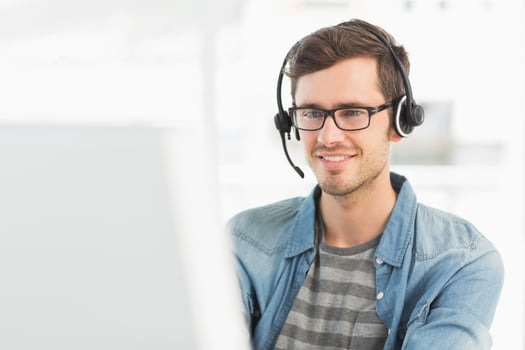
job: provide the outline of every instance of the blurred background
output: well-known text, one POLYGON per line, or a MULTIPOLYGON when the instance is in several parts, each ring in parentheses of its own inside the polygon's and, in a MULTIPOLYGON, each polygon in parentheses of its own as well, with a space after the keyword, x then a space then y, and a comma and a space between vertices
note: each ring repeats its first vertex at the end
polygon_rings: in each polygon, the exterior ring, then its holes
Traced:
MULTIPOLYGON (((524 349, 525 334, 525 120, 525 0, 513 0, 170 0, 0 0, 0 123, 37 123, 95 125, 163 125, 196 119, 208 126, 201 131, 206 138, 219 191, 220 216, 224 221, 239 210, 292 196, 306 195, 315 183, 297 141, 288 142, 292 158, 306 173, 306 179, 300 179, 286 162, 272 119, 276 112, 276 83, 279 69, 286 52, 299 38, 321 27, 358 17, 379 25, 391 33, 408 51, 412 66, 410 76, 415 99, 426 108, 426 122, 409 137, 393 147, 393 169, 409 178, 421 202, 453 212, 472 221, 501 251, 506 267, 505 285, 492 330, 495 349, 524 349)), ((288 84, 284 82, 283 99, 289 101, 288 84)), ((196 145, 188 143, 188 153, 196 145)))

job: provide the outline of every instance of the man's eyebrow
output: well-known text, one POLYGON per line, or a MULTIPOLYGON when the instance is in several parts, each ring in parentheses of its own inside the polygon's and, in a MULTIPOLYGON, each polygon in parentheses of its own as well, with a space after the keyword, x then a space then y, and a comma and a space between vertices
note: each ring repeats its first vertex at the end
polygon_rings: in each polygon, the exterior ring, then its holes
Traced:
MULTIPOLYGON (((337 109, 344 108, 357 108, 365 106, 365 104, 354 102, 349 102, 345 103, 337 104, 335 108, 337 109)), ((294 107, 299 108, 308 108, 323 109, 327 109, 316 103, 307 103, 299 105, 296 105, 294 102, 294 107)))
POLYGON ((299 105, 296 105, 294 102, 294 107, 299 108, 307 108, 324 109, 319 104, 313 103, 307 103, 299 105))
POLYGON ((351 103, 345 103, 337 105, 338 107, 336 108, 356 108, 365 106, 365 104, 361 103, 353 102, 349 102, 351 103))

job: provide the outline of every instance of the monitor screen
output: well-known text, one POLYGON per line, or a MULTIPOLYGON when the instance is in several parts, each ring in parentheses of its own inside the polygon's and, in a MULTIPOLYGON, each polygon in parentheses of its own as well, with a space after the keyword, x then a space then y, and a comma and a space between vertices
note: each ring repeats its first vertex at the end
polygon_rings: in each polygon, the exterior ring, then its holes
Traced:
POLYGON ((239 317, 234 278, 230 271, 228 245, 219 222, 213 175, 206 167, 204 148, 196 146, 194 129, 179 127, 101 126, 9 124, 0 127, 0 349, 112 349, 202 349, 225 342, 220 348, 243 348, 245 336, 239 317), (229 318, 226 324, 217 318, 229 318))

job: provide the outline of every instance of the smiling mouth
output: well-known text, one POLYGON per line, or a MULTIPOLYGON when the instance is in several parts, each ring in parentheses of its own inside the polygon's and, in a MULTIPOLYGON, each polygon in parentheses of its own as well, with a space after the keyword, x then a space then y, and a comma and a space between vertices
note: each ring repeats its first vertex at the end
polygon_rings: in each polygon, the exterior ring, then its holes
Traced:
POLYGON ((342 161, 348 158, 349 157, 343 156, 321 156, 322 159, 327 161, 336 162, 342 161))

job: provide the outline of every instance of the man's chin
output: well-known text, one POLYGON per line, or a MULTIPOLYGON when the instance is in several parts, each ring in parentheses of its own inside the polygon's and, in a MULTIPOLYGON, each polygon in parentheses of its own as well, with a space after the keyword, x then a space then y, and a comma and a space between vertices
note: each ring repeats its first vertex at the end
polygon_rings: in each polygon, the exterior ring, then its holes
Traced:
POLYGON ((329 195, 334 196, 347 196, 353 193, 359 187, 340 181, 332 181, 327 179, 318 182, 320 187, 323 192, 329 195))

